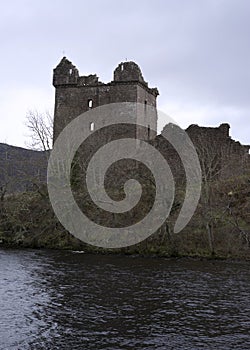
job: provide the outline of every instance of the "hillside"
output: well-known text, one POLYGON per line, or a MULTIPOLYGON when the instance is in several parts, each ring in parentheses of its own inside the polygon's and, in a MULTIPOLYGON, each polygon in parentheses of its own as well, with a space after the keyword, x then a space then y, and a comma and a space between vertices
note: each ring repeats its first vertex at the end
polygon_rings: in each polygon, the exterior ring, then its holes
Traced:
POLYGON ((23 148, 0 143, 0 183, 1 193, 5 192, 5 194, 8 194, 16 192, 20 192, 32 189, 35 184, 42 183, 46 181, 47 154, 44 152, 31 150, 23 148))

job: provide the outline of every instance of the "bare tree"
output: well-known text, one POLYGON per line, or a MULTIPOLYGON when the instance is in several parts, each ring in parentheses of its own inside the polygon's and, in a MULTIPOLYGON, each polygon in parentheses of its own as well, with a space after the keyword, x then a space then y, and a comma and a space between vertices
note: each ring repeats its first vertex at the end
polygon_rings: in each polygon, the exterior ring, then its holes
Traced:
POLYGON ((250 185, 249 175, 245 175, 231 180, 224 183, 223 186, 218 186, 217 190, 218 192, 217 196, 219 196, 220 200, 220 207, 223 209, 221 215, 220 220, 228 224, 232 227, 232 232, 238 232, 245 243, 250 247, 250 231, 249 226, 250 220, 249 216, 250 208, 249 195, 250 185))
POLYGON ((228 151, 216 138, 210 137, 203 137, 200 134, 195 140, 195 144, 197 152, 199 157, 202 174, 202 191, 200 203, 205 227, 207 234, 211 254, 215 253, 214 252, 214 203, 216 200, 214 193, 214 186, 215 182, 221 179, 223 173, 228 165, 223 161, 223 155, 228 151))
MULTIPOLYGON (((42 113, 36 110, 29 110, 26 115, 26 119, 25 124, 29 131, 30 141, 27 146, 33 150, 39 151, 43 151, 46 158, 46 163, 47 163, 52 145, 53 139, 53 119, 51 115, 48 111, 42 113)), ((33 188, 36 188, 39 193, 42 194, 43 186, 43 181, 40 181, 39 177, 32 177, 29 181, 33 184, 33 188)), ((45 163, 41 158, 37 158, 36 166, 38 171, 44 168, 45 163)))
POLYGON ((48 111, 44 113, 41 113, 36 110, 31 110, 27 112, 25 124, 29 130, 31 141, 29 145, 31 149, 37 150, 48 151, 52 148, 53 132, 53 119, 51 115, 48 111))

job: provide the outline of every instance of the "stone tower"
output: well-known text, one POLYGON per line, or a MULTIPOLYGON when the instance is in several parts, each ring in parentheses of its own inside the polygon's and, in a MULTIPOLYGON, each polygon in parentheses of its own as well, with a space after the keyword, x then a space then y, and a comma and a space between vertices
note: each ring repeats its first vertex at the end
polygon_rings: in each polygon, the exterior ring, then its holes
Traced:
POLYGON ((133 62, 123 62, 118 65, 114 72, 114 76, 113 80, 107 84, 100 82, 96 74, 85 76, 80 76, 76 67, 65 57, 64 57, 54 70, 53 79, 53 84, 56 89, 55 98, 54 125, 54 141, 65 126, 74 118, 92 108, 107 104, 119 102, 138 102, 145 105, 144 106, 147 129, 136 127, 133 131, 133 135, 131 135, 131 129, 128 136, 140 139, 149 140, 155 138, 156 134, 153 130, 157 129, 156 99, 159 94, 157 88, 149 88, 143 77, 139 66, 133 62), (155 113, 146 113, 149 106, 155 108, 155 113))

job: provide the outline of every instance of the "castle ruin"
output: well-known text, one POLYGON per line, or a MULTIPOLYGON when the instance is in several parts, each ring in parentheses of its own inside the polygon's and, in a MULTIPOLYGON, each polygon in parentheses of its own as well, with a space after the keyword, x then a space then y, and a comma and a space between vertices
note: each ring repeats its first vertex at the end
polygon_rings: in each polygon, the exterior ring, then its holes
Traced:
MULTIPOLYGON (((157 88, 149 88, 143 77, 139 66, 133 62, 123 62, 118 65, 114 72, 114 80, 106 84, 99 81, 99 79, 96 75, 80 76, 76 67, 68 60, 64 57, 59 64, 54 70, 53 80, 53 84, 56 89, 54 123, 54 141, 65 126, 75 117, 93 108, 107 104, 121 102, 136 102, 144 104, 145 108, 150 105, 156 109, 156 99, 158 94, 157 88)), ((157 127, 157 113, 154 117, 145 115, 146 120, 144 125, 148 125, 148 130, 137 127, 132 131, 127 132, 127 136, 145 140, 154 139, 156 135, 154 131, 157 127)), ((94 125, 90 125, 89 128, 94 128, 94 125)), ((123 134, 125 132, 123 127, 123 134)))
MULTIPOLYGON (((121 62, 114 71, 113 81, 105 84, 100 81, 96 74, 92 74, 87 76, 80 76, 77 68, 76 68, 65 56, 54 70, 53 77, 53 84, 55 88, 54 137, 54 142, 65 126, 74 118, 90 109, 107 104, 121 102, 137 102, 145 105, 145 109, 149 106, 155 108, 155 113, 145 113, 145 124, 149 128, 141 128, 137 126, 128 128, 122 128, 123 137, 131 137, 147 141, 154 145, 164 156, 170 163, 172 169, 177 178, 184 175, 178 156, 171 145, 166 142, 162 135, 156 135, 157 125, 156 99, 159 93, 157 88, 150 88, 144 79, 141 70, 137 64, 133 62, 121 62)), ((230 125, 226 124, 222 124, 218 127, 201 127, 197 125, 191 125, 185 130, 188 134, 197 149, 199 157, 206 160, 207 167, 209 162, 214 164, 214 173, 218 173, 220 177, 226 178, 243 174, 250 165, 249 146, 242 145, 231 138, 229 134, 230 125)), ((93 132, 95 125, 89 125, 89 127, 93 132)), ((119 134, 121 134, 121 130, 114 130, 119 134)), ((169 126, 167 125, 162 132, 164 135, 164 130, 169 126)))

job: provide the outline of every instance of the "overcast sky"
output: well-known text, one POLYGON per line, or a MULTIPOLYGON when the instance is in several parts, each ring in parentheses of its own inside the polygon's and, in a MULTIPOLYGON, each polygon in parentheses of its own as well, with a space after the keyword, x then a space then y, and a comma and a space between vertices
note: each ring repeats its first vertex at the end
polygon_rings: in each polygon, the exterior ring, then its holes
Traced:
MULTIPOLYGON (((173 118, 183 127, 193 124, 208 126, 216 126, 224 122, 231 124, 231 134, 233 138, 250 145, 250 1, 246 0, 114 0, 69 1, 59 0, 47 1, 10 0, 1 2, 0 8, 1 63, 0 68, 0 116, 1 120, 0 141, 23 147, 28 140, 27 131, 24 125, 26 112, 30 109, 36 109, 42 112, 46 110, 53 112, 54 98, 54 89, 51 84, 53 69, 64 55, 76 65, 82 75, 96 73, 102 82, 112 81, 114 68, 122 61, 132 60, 139 64, 145 79, 151 87, 158 87, 160 94, 158 98, 158 107, 173 118)), ((164 120, 159 120, 159 131, 164 126, 164 120)))

